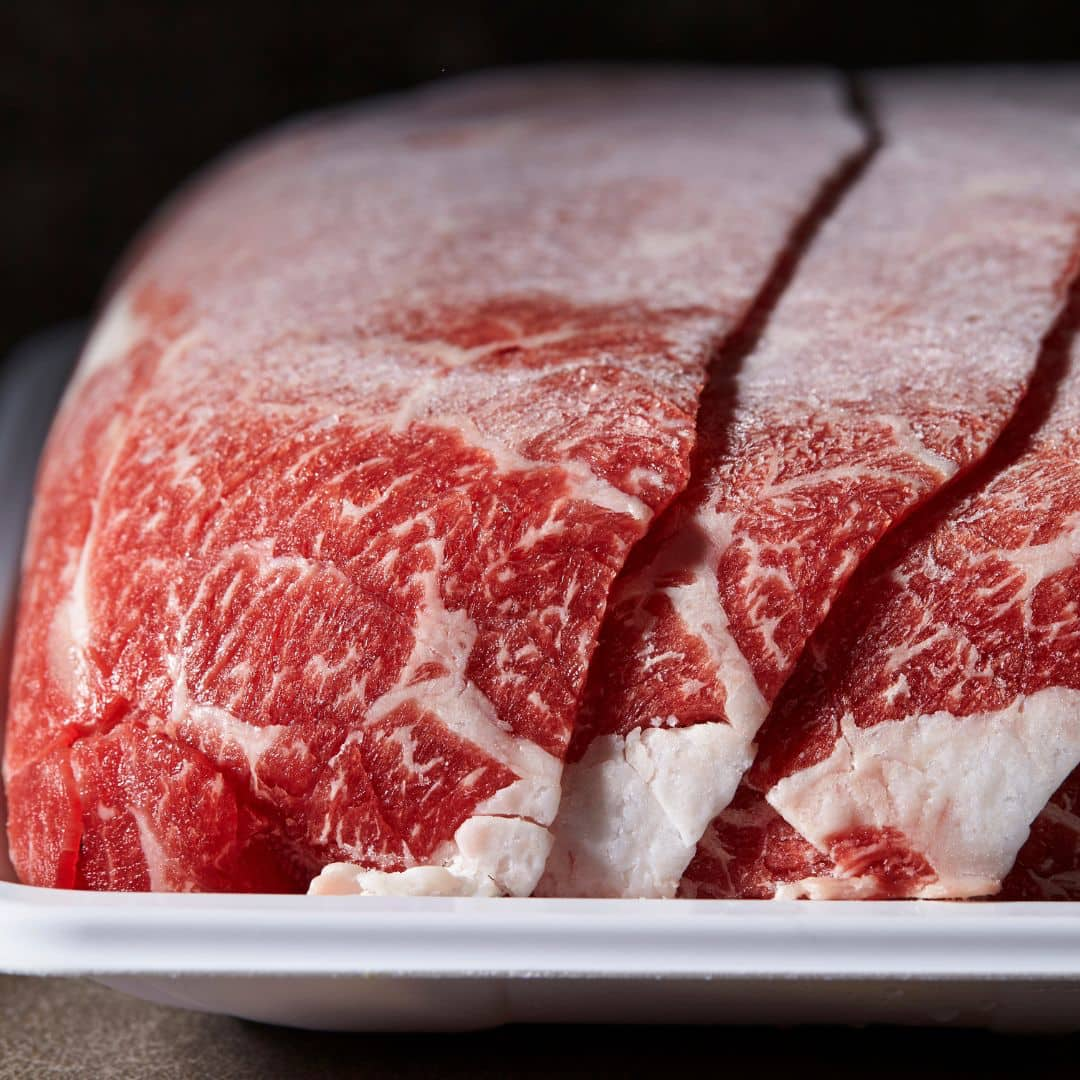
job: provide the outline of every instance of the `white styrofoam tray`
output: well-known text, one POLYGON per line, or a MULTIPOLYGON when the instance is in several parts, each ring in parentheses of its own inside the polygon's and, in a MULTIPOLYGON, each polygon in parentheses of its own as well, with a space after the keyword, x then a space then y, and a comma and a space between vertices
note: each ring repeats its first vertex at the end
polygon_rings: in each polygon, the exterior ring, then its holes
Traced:
MULTIPOLYGON (((464 1029, 513 1021, 933 1023, 1050 1031, 1080 1028, 1080 904, 621 901, 109 894, 46 890, 16 884, 0 847, 0 972, 88 976, 152 1001, 272 1022, 327 1029, 464 1029)), ((59 390, 78 344, 78 331, 69 327, 37 337, 12 356, 0 388, 0 619, 9 612, 33 465, 59 390)), ((0 655, 0 696, 6 666, 0 655)))

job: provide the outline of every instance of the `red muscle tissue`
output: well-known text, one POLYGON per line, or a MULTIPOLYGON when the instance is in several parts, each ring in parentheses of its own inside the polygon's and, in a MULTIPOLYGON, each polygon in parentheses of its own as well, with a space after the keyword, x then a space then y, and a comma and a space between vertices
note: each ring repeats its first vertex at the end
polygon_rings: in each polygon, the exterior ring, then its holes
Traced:
POLYGON ((1075 303, 1048 342, 1036 385, 980 471, 925 516, 894 535, 874 554, 808 650, 765 725, 756 763, 734 804, 715 821, 686 877, 685 891, 701 896, 966 897, 998 893, 1008 874, 1007 894, 1037 898, 1080 897, 1080 820, 1075 816, 1076 778, 1068 776, 1080 760, 1080 350, 1080 303, 1075 303))
POLYGON ((68 888, 476 895, 752 897, 1080 897, 1080 353, 1075 279, 1080 262, 1080 81, 1071 72, 878 74, 864 81, 860 118, 830 73, 570 69, 484 74, 287 126, 228 158, 169 205, 139 242, 100 317, 56 419, 40 469, 18 612, 4 762, 11 857, 23 882, 68 888))
POLYGON ((652 518, 685 484, 705 363, 746 311, 805 205, 860 138, 831 76, 560 71, 483 78, 286 129, 227 162, 180 201, 151 233, 104 313, 55 424, 39 479, 19 620, 6 754, 12 860, 27 883, 107 889, 303 889, 326 868, 315 889, 369 888, 529 894, 547 858, 563 760, 611 581, 652 518))
POLYGON ((1078 254, 1080 144, 1069 105, 1080 104, 1080 83, 1019 83, 984 77, 873 77, 867 86, 884 145, 810 247, 758 342, 737 370, 717 369, 704 399, 690 486, 640 546, 614 589, 570 755, 554 848, 541 889, 557 895, 672 896, 710 820, 728 805, 754 755, 756 734, 808 641, 862 559, 889 528, 980 457, 1005 426, 1029 383, 1043 338, 1062 306, 1078 254))

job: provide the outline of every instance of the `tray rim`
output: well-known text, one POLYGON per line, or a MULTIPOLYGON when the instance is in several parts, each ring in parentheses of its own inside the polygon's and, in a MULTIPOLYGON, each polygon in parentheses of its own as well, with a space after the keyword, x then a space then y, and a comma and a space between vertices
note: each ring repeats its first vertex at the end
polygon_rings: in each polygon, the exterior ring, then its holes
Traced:
POLYGON ((259 894, 168 894, 71 892, 2 882, 0 886, 0 971, 15 974, 84 975, 350 976, 423 979, 467 978, 752 979, 1055 981, 1080 984, 1080 902, 833 901, 591 900, 522 898, 348 897, 275 896, 259 894))

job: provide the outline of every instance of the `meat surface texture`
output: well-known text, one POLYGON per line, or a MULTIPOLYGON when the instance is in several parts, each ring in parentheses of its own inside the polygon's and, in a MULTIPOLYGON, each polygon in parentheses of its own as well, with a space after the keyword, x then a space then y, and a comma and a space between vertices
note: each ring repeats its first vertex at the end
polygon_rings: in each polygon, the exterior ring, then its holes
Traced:
POLYGON ((981 469, 879 548, 822 628, 765 723, 758 758, 737 801, 713 825, 689 873, 683 891, 697 896, 962 897, 996 894, 1009 874, 1005 895, 1014 898, 1080 897, 1080 836, 1075 769, 1080 757, 1080 356, 1080 293, 1048 342, 1033 390, 981 469))
POLYGON ((1009 874, 1004 880, 999 897, 1009 900, 1080 900, 1080 765, 1073 771, 1036 818, 1009 874))
POLYGON ((98 323, 50 437, 38 483, 21 599, 5 761, 13 861, 25 883, 97 889, 298 890, 335 891, 530 893, 547 858, 563 760, 612 581, 649 522, 685 485, 706 361, 747 310, 795 222, 829 173, 860 141, 830 76, 568 71, 484 77, 295 125, 240 153, 197 184, 149 232, 98 323))
MULTIPOLYGON (((717 367, 704 396, 690 486, 649 533, 615 585, 564 778, 564 796, 541 892, 549 895, 672 896, 710 821, 729 804, 754 757, 756 735, 810 638, 865 555, 897 521, 978 460, 1011 419, 1076 267, 1080 184, 1077 81, 1005 76, 883 76, 868 81, 870 107, 882 127, 883 146, 838 210, 822 227, 769 319, 758 341, 737 369, 717 367)), ((953 669, 932 703, 909 696, 908 651, 924 649, 881 615, 827 655, 873 687, 873 704, 851 705, 868 761, 893 751, 868 744, 892 738, 909 747, 907 768, 931 753, 954 712, 980 709, 1016 752, 1027 745, 1016 732, 1062 725, 1063 683, 1054 675, 1038 703, 996 689, 994 710, 1012 702, 1008 720, 992 719, 988 703, 966 708, 964 668, 953 669), (867 726, 884 714, 920 713, 902 725, 867 726)), ((849 799, 838 777, 850 769, 850 745, 837 739, 846 705, 815 708, 809 729, 817 771, 801 769, 768 797, 817 847, 834 834, 847 843, 865 808, 870 819, 889 814, 869 776, 849 799)), ((742 824, 734 848, 717 843, 715 827, 694 865, 686 895, 772 895, 750 872, 730 883, 728 861, 742 859, 742 824)), ((1072 758, 1063 730, 1059 757, 1046 753, 1027 789, 1034 809, 1062 779, 1060 765, 1072 758)), ((768 829, 758 819, 768 810, 741 796, 722 823, 753 821, 747 827, 759 839, 768 829)), ((905 789, 926 814, 937 814, 958 773, 942 774, 934 804, 916 784, 905 789)), ((793 692, 775 727, 797 723, 807 695, 793 692)), ((1011 834, 1001 835, 1000 856, 1026 828, 1027 802, 1011 834)), ((937 626, 940 615, 912 599, 919 626, 937 626)), ((1022 481, 1010 506, 1016 510, 1040 485, 1022 481)), ((859 591, 839 626, 844 627, 868 604, 859 591)), ((1024 664, 1001 644, 992 663, 1024 664)), ((968 829, 986 808, 964 802, 968 829)), ((969 750, 976 745, 976 722, 965 726, 969 750)), ((1050 559, 1070 559, 1067 539, 1050 559)))

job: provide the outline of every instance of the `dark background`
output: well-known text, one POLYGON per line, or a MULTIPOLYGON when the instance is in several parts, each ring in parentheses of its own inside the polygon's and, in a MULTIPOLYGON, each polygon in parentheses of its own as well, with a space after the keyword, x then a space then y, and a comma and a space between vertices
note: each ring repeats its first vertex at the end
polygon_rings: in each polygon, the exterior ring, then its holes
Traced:
POLYGON ((373 3, 175 2, 7 0, 0 5, 0 155, 0 356, 21 336, 55 321, 87 314, 107 272, 147 213, 185 176, 231 143, 287 114, 488 65, 570 58, 681 58, 711 62, 780 63, 826 62, 844 67, 931 62, 1009 60, 1031 61, 1080 58, 1080 0, 935 3, 814 3, 774 0, 560 3, 373 3))

